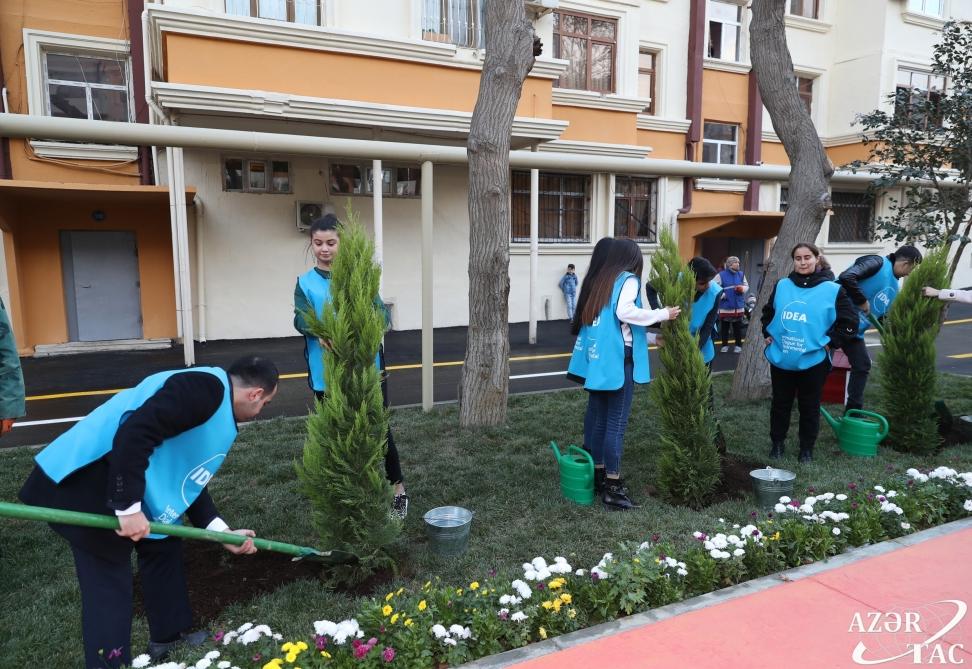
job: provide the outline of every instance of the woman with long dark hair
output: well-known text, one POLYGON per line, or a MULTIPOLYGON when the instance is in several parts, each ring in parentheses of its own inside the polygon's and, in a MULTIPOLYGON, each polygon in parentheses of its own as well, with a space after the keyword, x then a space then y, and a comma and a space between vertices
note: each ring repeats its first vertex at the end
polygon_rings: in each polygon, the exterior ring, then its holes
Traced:
POLYGON ((838 348, 857 332, 857 313, 844 288, 833 280, 833 274, 817 271, 820 250, 812 243, 799 243, 790 251, 795 270, 777 283, 762 312, 762 323, 766 346, 764 353, 770 363, 772 388, 771 421, 770 433, 772 445, 769 457, 775 459, 782 458, 795 397, 800 411, 799 432, 799 463, 810 462, 819 431, 820 405, 824 382, 831 368, 829 348, 838 348))
POLYGON ((640 292, 643 257, 641 249, 635 242, 625 239, 603 239, 598 242, 580 292, 572 330, 577 336, 568 371, 568 378, 584 384, 589 393, 588 409, 585 419, 585 443, 590 448, 595 464, 595 486, 607 508, 622 510, 636 508, 620 475, 620 464, 624 437, 632 400, 634 383, 646 383, 650 380, 646 326, 677 317, 681 308, 673 307, 651 310, 643 309, 640 292))

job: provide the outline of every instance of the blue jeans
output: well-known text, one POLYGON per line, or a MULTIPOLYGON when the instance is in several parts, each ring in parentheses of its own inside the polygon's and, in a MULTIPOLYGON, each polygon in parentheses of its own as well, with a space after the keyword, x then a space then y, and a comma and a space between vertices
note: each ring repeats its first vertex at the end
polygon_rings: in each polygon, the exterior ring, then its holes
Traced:
POLYGON ((589 391, 589 399, 584 424, 584 434, 585 444, 590 450, 596 466, 604 466, 608 476, 618 476, 620 472, 620 462, 623 449, 623 439, 629 417, 633 394, 633 369, 632 348, 625 346, 624 383, 620 389, 612 391, 589 391))
POLYGON ((576 306, 576 294, 572 293, 565 293, 566 306, 567 312, 567 316, 568 320, 573 320, 576 306))

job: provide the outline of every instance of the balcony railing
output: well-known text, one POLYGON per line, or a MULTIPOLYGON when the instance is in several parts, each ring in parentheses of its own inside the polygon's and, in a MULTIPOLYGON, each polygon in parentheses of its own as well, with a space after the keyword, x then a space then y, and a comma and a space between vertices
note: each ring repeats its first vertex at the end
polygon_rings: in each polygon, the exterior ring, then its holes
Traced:
POLYGON ((485 18, 485 0, 423 0, 422 38, 425 40, 451 43, 463 47, 481 49, 485 44, 484 22, 485 18))
POLYGON ((321 0, 225 0, 225 9, 227 14, 283 21, 294 23, 317 26, 321 25, 321 0))

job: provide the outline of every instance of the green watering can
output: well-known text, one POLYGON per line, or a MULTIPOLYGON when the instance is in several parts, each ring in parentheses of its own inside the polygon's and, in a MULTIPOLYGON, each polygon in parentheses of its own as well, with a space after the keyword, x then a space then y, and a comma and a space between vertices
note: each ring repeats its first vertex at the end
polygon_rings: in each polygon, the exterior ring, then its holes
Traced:
POLYGON ((887 436, 889 427, 886 419, 879 414, 869 411, 854 409, 848 410, 842 418, 835 419, 825 409, 821 408, 821 413, 833 429, 842 450, 849 455, 860 457, 874 457, 877 453, 877 446, 887 436))
POLYGON ((590 453, 574 445, 568 447, 566 454, 562 455, 556 442, 551 441, 550 446, 559 465, 561 492, 565 498, 582 505, 592 505, 594 500, 594 463, 590 453))

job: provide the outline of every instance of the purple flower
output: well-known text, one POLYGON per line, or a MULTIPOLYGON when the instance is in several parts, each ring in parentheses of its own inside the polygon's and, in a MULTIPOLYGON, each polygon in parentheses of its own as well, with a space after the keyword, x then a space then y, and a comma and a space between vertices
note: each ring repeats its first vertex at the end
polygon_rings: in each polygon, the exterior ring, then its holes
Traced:
POLYGON ((867 496, 867 500, 869 501, 873 501, 874 499, 874 495, 872 494, 868 494, 867 496))
POLYGON ((509 614, 507 610, 502 610, 498 612, 498 616, 501 620, 505 621, 509 619, 509 614))
POLYGON ((808 492, 812 495, 815 491, 815 487, 811 486, 809 487, 808 488, 808 492))
POLYGON ((659 533, 653 533, 650 538, 650 539, 652 543, 656 543, 660 540, 661 536, 659 533))
POLYGON ((213 636, 213 640, 215 643, 219 643, 223 638, 225 634, 226 633, 222 630, 218 630, 213 636))
POLYGON ((750 513, 750 517, 754 519, 755 519, 759 516, 758 515, 757 511, 753 511, 750 513))
POLYGON ((122 653, 122 647, 117 648, 113 649, 108 653, 106 660, 112 660, 121 657, 122 653))
POLYGON ((492 568, 488 570, 488 576, 491 578, 496 576, 497 574, 497 570, 496 568, 492 568))
POLYGON ((857 484, 853 482, 851 482, 848 484, 848 488, 851 490, 856 490, 857 486, 857 484))
POLYGON ((251 658, 253 662, 260 662, 262 658, 262 654, 257 653, 251 658))
POLYGON ((600 578, 597 572, 591 572, 591 578, 594 583, 597 583, 600 579, 600 578))
POLYGON ((360 639, 356 638, 352 640, 352 646, 355 650, 356 649, 363 645, 363 643, 360 639))
POLYGON ((392 662, 395 656, 395 650, 391 647, 386 647, 383 652, 382 655, 383 660, 387 663, 392 662))
POLYGON ((858 507, 858 503, 856 502, 852 502, 851 507, 853 509, 857 509, 858 507))
POLYGON ((663 553, 660 553, 658 557, 659 557, 660 560, 665 560, 667 556, 663 553))
POLYGON ((767 514, 767 518, 770 519, 771 519, 775 516, 774 515, 772 512, 768 512, 767 514))
POLYGON ((886 467, 886 470, 889 472, 893 472, 894 470, 894 466, 890 464, 889 463, 886 467))
POLYGON ((789 502, 789 506, 796 508, 800 508, 800 504, 801 503, 796 500, 792 500, 789 502))
POLYGON ((753 535, 751 536, 757 536, 761 533, 760 532, 758 529, 754 529, 751 534, 753 535))
POLYGON ((367 645, 371 647, 375 646, 377 643, 377 638, 372 637, 368 640, 367 645))
POLYGON ((315 646, 318 651, 323 651, 326 647, 328 642, 326 636, 322 635, 315 635, 315 646))
POLYGON ((368 653, 371 649, 371 646, 365 645, 360 645, 355 647, 353 653, 355 658, 360 660, 364 658, 368 653))
POLYGON ((882 502, 882 503, 886 501, 886 497, 884 495, 880 495, 877 497, 878 501, 882 502))
POLYGON ((545 585, 543 582, 541 582, 537 584, 537 589, 540 590, 544 590, 546 586, 545 585))

